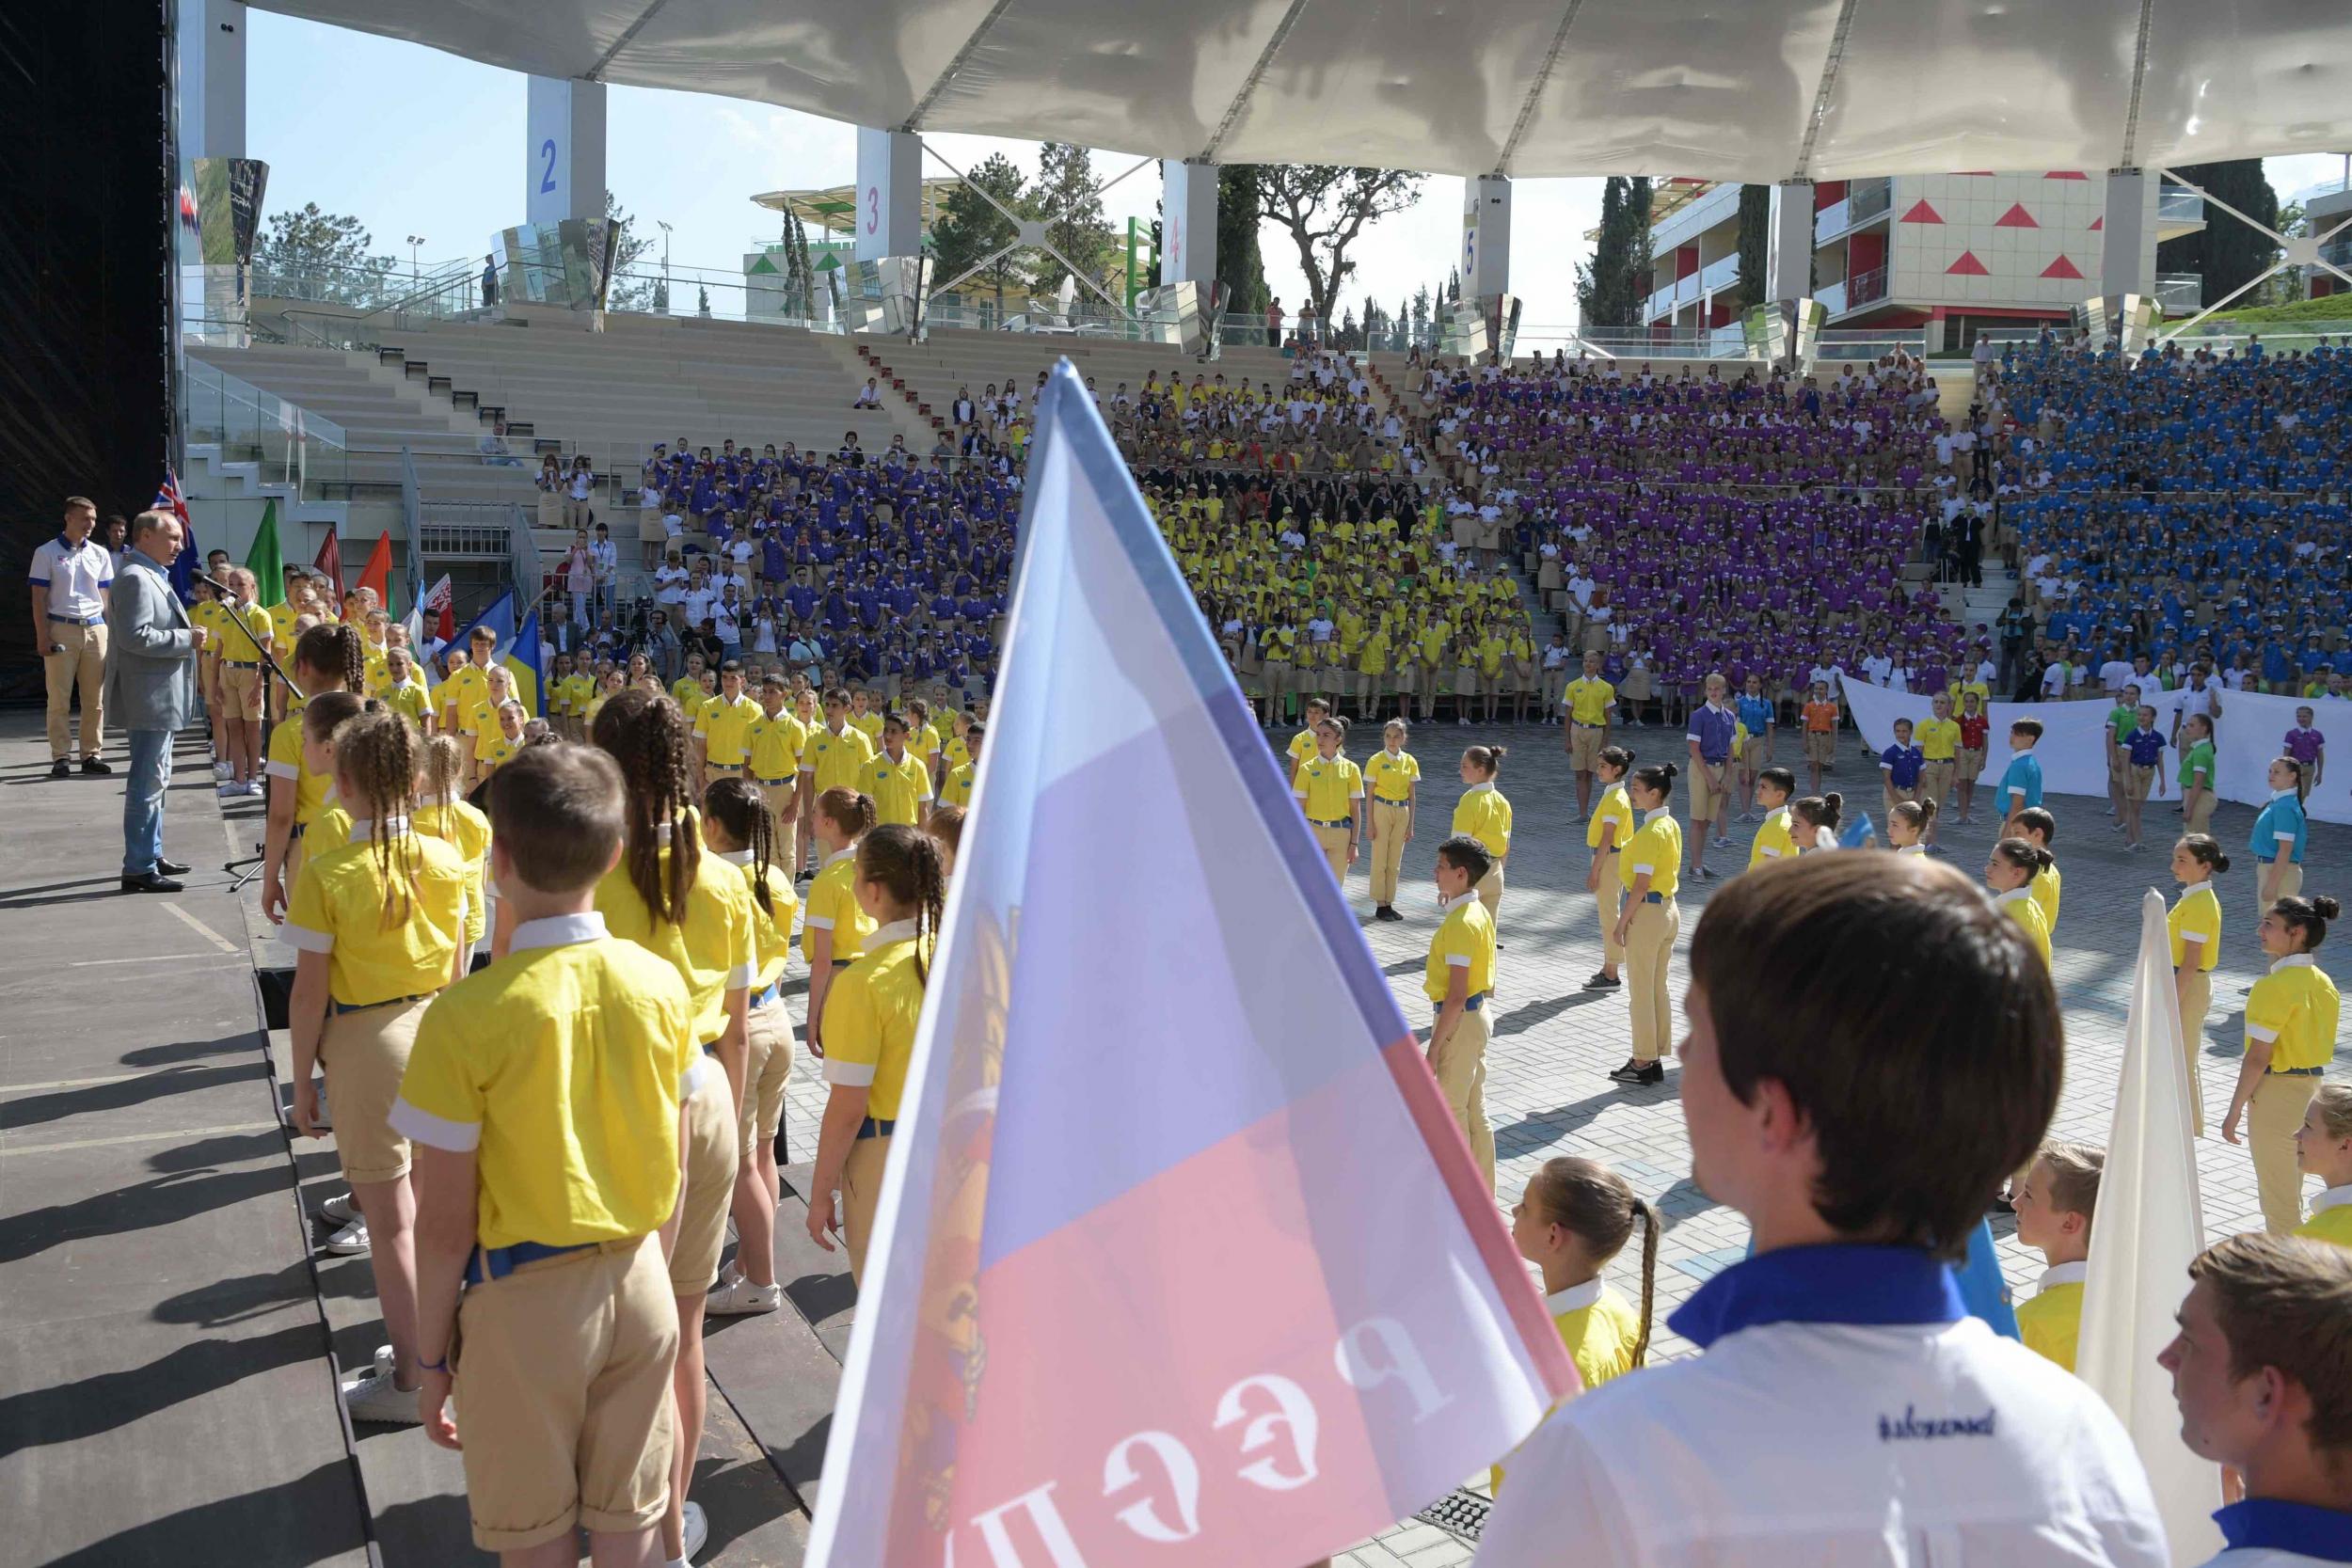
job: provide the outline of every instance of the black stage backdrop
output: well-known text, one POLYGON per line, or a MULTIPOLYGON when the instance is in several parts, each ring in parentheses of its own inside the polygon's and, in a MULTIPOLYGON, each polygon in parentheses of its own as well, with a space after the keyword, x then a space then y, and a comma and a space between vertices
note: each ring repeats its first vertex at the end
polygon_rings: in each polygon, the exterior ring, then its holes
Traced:
POLYGON ((87 495, 103 514, 132 515, 151 504, 171 448, 173 356, 171 226, 176 209, 169 55, 171 0, 7 0, 0 4, 0 697, 32 697, 41 686, 24 583, 31 550, 58 528, 66 495, 87 495))

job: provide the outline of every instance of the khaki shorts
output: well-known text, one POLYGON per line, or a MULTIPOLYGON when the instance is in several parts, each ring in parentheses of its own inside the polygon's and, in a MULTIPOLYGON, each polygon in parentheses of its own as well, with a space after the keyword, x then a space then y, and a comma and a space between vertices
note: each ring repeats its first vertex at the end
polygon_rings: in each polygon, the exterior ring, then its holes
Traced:
POLYGON ((2127 768, 2126 784, 2130 799, 2136 801, 2144 801, 2149 798, 2154 781, 2156 769, 2153 766, 2132 765, 2127 768))
POLYGON ((892 1137, 885 1135, 853 1141, 840 1180, 842 1235, 854 1282, 863 1276, 867 1247, 871 1236, 892 1137))
POLYGON ((1693 821, 1715 822, 1724 808, 1731 803, 1733 793, 1728 777, 1730 764, 1721 765, 1726 776, 1720 785, 1709 777, 1709 765, 1703 764, 1691 769, 1689 776, 1692 817, 1693 821))
POLYGON ((1836 731, 1806 731, 1804 738, 1804 753, 1808 762, 1827 767, 1835 763, 1836 731))
POLYGON ((485 1551, 523 1550, 564 1536, 580 1526, 599 1532, 629 1533, 657 1526, 666 1510, 675 1447, 672 1383, 678 1336, 675 1302, 663 1277, 658 1239, 648 1235, 525 1264, 504 1278, 467 1289, 461 1298, 454 1391, 474 1543, 485 1551))
POLYGON ((725 1242, 725 1224, 740 1163, 737 1117, 725 1076, 712 1057, 687 1106, 685 1180, 678 1229, 670 1262, 670 1282, 676 1296, 693 1296, 707 1292, 713 1285, 725 1242))
POLYGON ((1751 773, 1766 766, 1767 743, 1761 736, 1752 736, 1745 742, 1740 758, 1742 767, 1751 773))
POLYGON ((1955 764, 1949 758, 1927 762, 1923 765, 1917 798, 1923 800, 1933 800, 1940 806, 1949 794, 1953 784, 1955 764))
POLYGON ((749 1048, 746 1088, 739 1117, 741 1138, 741 1158, 749 1160, 762 1144, 772 1141, 780 1128, 786 1090, 793 1064, 795 1042, 788 1012, 781 1002, 750 1012, 748 1034, 749 1048))
POLYGON ((262 671, 258 666, 233 663, 223 659, 218 675, 226 717, 258 722, 262 716, 264 689, 262 671))
POLYGON ((432 998, 428 998, 327 1015, 318 1052, 327 1079, 337 1148, 346 1179, 358 1184, 394 1181, 407 1175, 412 1158, 408 1140, 391 1129, 389 1118, 398 1095, 421 1020, 432 998))
POLYGON ((1973 784, 1980 779, 1985 766, 1985 751, 1981 748, 1973 749, 1962 748, 1958 753, 1958 778, 1960 782, 1973 784))
POLYGON ((1592 772, 1597 771, 1599 752, 1604 749, 1606 732, 1602 726, 1572 722, 1569 738, 1573 772, 1592 772))

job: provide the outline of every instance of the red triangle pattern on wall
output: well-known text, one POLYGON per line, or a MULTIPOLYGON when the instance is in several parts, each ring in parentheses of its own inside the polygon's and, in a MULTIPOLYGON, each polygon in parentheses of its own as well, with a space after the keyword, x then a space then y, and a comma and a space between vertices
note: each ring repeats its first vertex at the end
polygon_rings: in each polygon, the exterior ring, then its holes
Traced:
POLYGON ((1903 223, 1932 224, 1940 225, 1945 221, 1937 211, 1923 198, 1916 202, 1901 215, 1899 221, 1903 223))
POLYGON ((2058 170, 2045 172, 2043 178, 2047 180, 2067 180, 2087 181, 2089 177, 2086 172, 2074 170, 2058 170))
POLYGON ((2104 215, 2093 220, 2090 227, 2090 230, 2096 231, 2103 230, 2104 224, 2104 215))
POLYGON ((2046 279, 2082 279, 2084 276, 2067 256, 2060 254, 2038 276, 2046 279))
POLYGON ((1969 250, 1963 250, 1958 259, 1947 268, 1947 275, 1974 276, 1989 276, 1989 269, 1969 250))
POLYGON ((2039 228, 2039 224, 2021 203, 2015 203, 1994 222, 1994 227, 2027 229, 2039 228))

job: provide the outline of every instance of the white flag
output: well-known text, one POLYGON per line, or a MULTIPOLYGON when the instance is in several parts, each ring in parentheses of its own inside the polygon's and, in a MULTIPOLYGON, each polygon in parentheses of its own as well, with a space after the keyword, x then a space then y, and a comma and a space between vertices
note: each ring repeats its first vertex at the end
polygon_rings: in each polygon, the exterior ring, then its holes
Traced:
POLYGON ((2124 1052, 2090 1245, 2076 1369, 2125 1425, 2148 1472, 2176 1568, 2203 1563, 2224 1544, 2210 1514, 2223 1503, 2219 1467, 2186 1448, 2169 1378, 2155 1357, 2176 1334, 2175 1312, 2189 1288, 2188 1265, 2205 1245, 2185 1065, 2163 898, 2152 889, 2145 895, 2141 934, 2128 1009, 2124 1052))

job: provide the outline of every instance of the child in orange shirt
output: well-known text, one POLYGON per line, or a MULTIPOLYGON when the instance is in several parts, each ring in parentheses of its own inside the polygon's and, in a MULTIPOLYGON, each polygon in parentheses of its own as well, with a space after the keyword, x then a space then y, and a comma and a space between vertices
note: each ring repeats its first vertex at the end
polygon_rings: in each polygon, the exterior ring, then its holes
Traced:
POLYGON ((1826 683, 1817 681, 1811 684, 1809 697, 1801 709, 1804 736, 1804 750, 1810 775, 1809 794, 1820 794, 1823 768, 1834 764, 1836 731, 1840 715, 1837 704, 1829 697, 1826 683))

